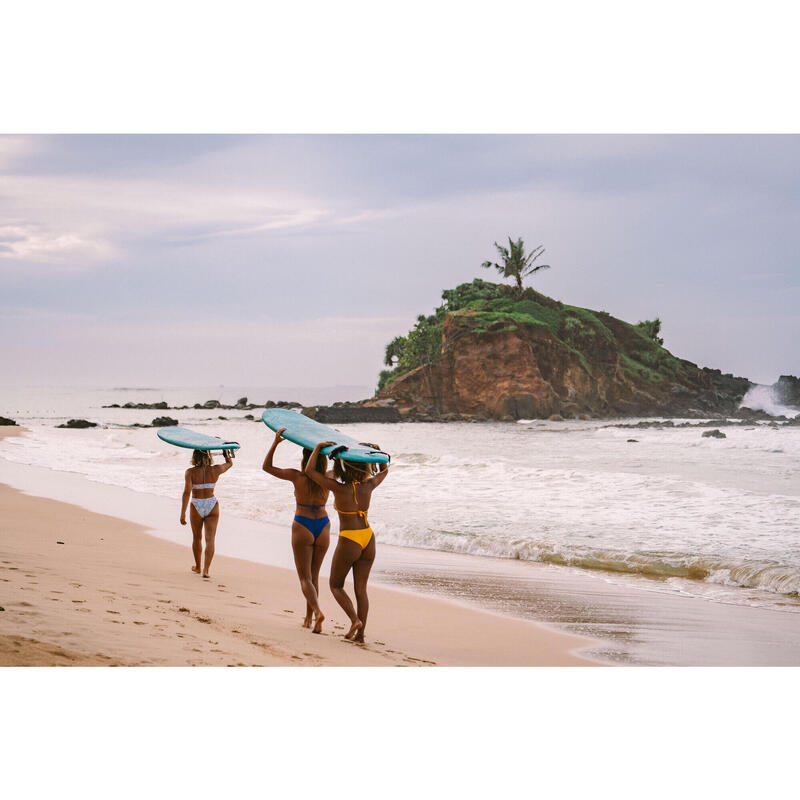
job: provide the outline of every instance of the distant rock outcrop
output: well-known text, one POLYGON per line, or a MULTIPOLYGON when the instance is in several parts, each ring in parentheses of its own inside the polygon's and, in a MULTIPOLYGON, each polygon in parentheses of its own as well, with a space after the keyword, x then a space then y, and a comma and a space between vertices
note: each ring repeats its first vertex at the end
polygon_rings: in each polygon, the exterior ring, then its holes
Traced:
POLYGON ((575 418, 649 415, 698 417, 734 414, 752 382, 677 358, 646 333, 642 326, 629 324, 608 314, 566 305, 526 288, 521 294, 510 287, 476 281, 443 294, 445 302, 430 318, 421 317, 415 329, 396 346, 401 366, 381 375, 384 385, 376 400, 393 400, 403 418, 423 420, 470 419, 575 418), (425 362, 413 367, 415 359, 425 362))
POLYGON ((800 378, 790 375, 782 375, 772 387, 779 401, 783 404, 789 406, 800 407, 800 378))
POLYGON ((340 424, 364 422, 379 423, 388 423, 399 422, 402 418, 398 410, 391 405, 367 405, 359 403, 337 403, 331 406, 316 406, 302 408, 302 414, 324 424, 340 424))
POLYGON ((0 416, 0 426, 15 426, 18 424, 14 420, 0 416))
POLYGON ((97 427, 97 423, 91 422, 84 419, 71 419, 67 422, 56 426, 58 428, 81 429, 97 427))

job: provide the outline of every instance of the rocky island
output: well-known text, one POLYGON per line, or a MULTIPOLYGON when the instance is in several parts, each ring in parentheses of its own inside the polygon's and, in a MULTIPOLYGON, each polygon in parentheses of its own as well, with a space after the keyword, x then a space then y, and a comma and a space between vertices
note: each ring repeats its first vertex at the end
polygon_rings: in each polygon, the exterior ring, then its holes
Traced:
MULTIPOLYGON (((441 305, 429 316, 420 316, 409 334, 391 341, 386 350, 387 370, 381 373, 378 393, 368 405, 390 405, 405 419, 436 420, 459 419, 584 418, 655 415, 691 417, 733 415, 752 383, 746 378, 699 366, 667 351, 658 335, 660 322, 648 321, 632 324, 604 312, 568 305, 533 290, 476 280, 443 292, 441 305)), ((785 379, 786 395, 797 391, 797 384, 785 379)))

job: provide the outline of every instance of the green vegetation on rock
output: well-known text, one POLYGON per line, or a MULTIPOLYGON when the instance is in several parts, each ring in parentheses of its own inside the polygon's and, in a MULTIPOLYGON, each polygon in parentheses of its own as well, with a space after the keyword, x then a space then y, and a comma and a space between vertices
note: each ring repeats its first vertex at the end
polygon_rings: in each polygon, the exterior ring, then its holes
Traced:
POLYGON ((662 346, 664 340, 659 337, 661 322, 657 319, 633 325, 613 317, 608 313, 564 304, 532 289, 493 283, 477 279, 442 292, 442 304, 429 316, 420 315, 414 327, 406 336, 396 337, 386 346, 385 363, 388 368, 380 373, 379 390, 395 379, 415 368, 436 362, 441 357, 443 325, 448 316, 454 315, 476 335, 491 335, 528 326, 546 327, 555 339, 575 353, 584 369, 592 376, 591 364, 601 363, 614 364, 618 359, 623 370, 638 381, 657 382, 679 379, 692 365, 675 357, 662 346))

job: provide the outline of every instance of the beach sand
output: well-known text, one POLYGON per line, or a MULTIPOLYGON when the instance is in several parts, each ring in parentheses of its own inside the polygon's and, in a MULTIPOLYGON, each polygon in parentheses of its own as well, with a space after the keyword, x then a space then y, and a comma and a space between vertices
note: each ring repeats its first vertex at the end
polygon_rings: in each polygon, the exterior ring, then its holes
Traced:
POLYGON ((305 606, 295 574, 290 570, 217 555, 208 581, 192 573, 188 534, 185 548, 149 535, 143 526, 61 502, 28 495, 0 484, 0 638, 0 665, 217 665, 315 665, 344 666, 483 665, 578 665, 595 663, 573 652, 593 642, 528 622, 476 610, 445 601, 379 587, 370 588, 371 605, 366 646, 343 640, 346 619, 325 585, 321 587, 321 604, 327 616, 322 636, 301 627, 305 606))

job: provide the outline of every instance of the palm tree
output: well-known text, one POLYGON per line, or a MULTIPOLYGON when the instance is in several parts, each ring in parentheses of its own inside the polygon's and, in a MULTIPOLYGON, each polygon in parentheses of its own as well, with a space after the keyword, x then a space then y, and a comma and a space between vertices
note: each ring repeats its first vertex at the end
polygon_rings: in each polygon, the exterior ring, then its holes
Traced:
POLYGON ((526 256, 523 239, 519 238, 515 243, 509 236, 509 248, 501 246, 495 241, 494 245, 502 260, 502 264, 486 261, 482 263, 482 267, 488 269, 493 267, 506 278, 511 277, 515 279, 518 289, 521 293, 523 289, 523 278, 545 269, 549 269, 551 265, 543 264, 534 266, 534 262, 546 251, 542 245, 537 246, 533 251, 526 256))

